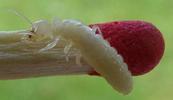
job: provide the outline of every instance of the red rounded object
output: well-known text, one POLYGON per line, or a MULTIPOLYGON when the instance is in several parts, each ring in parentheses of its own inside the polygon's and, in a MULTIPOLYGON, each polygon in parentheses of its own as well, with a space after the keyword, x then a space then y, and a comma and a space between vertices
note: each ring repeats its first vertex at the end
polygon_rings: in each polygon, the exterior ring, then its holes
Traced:
MULTIPOLYGON (((160 60, 163 55, 164 51, 164 40, 161 33, 155 26, 150 23, 142 21, 121 21, 117 22, 113 22, 97 24, 90 25, 91 28, 93 25, 97 25, 100 29, 103 34, 104 39, 108 40, 111 46, 115 48, 118 52, 124 59, 128 66, 128 68, 134 76, 144 74, 150 71, 158 64, 160 60)), ((92 71, 91 75, 96 75, 99 73, 93 72, 92 71)))

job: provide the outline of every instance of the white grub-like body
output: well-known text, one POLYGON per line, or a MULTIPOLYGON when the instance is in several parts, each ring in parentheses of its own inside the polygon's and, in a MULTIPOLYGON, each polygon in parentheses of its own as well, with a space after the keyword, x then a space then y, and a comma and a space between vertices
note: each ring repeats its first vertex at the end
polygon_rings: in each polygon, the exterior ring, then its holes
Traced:
POLYGON ((0 67, 0 78, 3 79, 20 78, 42 76, 54 75, 74 73, 80 74, 84 74, 93 70, 92 67, 99 73, 111 84, 113 88, 124 94, 128 94, 132 88, 132 78, 131 74, 128 70, 127 66, 124 62, 121 56, 117 54, 116 50, 109 45, 102 37, 101 35, 96 35, 92 29, 78 21, 70 20, 65 20, 63 21, 59 20, 55 20, 51 23, 45 20, 41 20, 34 23, 33 24, 32 30, 19 32, 12 32, 8 34, 0 32, 0 45, 1 47, 0 52, 4 57, 0 57, 0 63, 3 67, 0 67), (79 60, 82 55, 82 61, 79 60), (45 47, 46 43, 48 45, 45 47))
POLYGON ((117 53, 114 48, 111 47, 101 36, 94 33, 91 28, 77 21, 70 20, 66 20, 64 21, 57 21, 57 22, 53 24, 53 35, 59 35, 63 38, 73 43, 74 47, 80 50, 81 54, 86 61, 98 72, 110 83, 113 87, 114 88, 120 92, 126 94, 130 92, 132 88, 132 81, 131 74, 128 70, 127 66, 123 61, 122 57, 118 54, 117 53))

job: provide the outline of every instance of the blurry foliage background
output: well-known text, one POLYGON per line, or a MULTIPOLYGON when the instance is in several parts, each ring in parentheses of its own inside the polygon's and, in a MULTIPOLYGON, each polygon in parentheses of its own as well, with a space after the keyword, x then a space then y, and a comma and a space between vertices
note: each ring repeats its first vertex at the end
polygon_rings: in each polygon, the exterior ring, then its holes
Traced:
POLYGON ((27 79, 19 80, 4 80, 0 81, 0 100, 172 100, 173 98, 173 61, 172 52, 173 54, 173 44, 171 43, 173 38, 173 0, 0 0, 0 30, 10 30, 26 28, 30 28, 30 25, 17 16, 11 13, 7 12, 8 9, 13 9, 18 11, 33 21, 41 19, 46 19, 50 20, 55 17, 58 17, 63 19, 70 18, 77 19, 82 21, 87 24, 94 23, 110 21, 119 20, 143 20, 151 22, 158 27, 163 34, 165 39, 166 44, 166 48, 164 56, 162 60, 158 66, 151 72, 147 74, 142 76, 134 77, 134 89, 130 95, 124 96, 118 93, 114 90, 106 83, 104 79, 96 77, 85 76, 59 76, 36 78, 27 79))

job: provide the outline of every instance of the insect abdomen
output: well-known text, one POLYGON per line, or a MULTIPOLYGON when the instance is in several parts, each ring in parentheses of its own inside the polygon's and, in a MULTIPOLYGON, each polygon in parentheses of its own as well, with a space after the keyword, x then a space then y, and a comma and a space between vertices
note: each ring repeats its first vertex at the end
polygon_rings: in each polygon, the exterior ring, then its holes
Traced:
POLYGON ((73 43, 74 47, 75 47, 80 50, 81 53, 84 59, 98 72, 113 86, 113 88, 117 89, 118 91, 123 93, 126 94, 130 92, 132 88, 132 82, 131 75, 126 65, 123 61, 115 51, 101 36, 97 35, 88 27, 84 25, 79 22, 74 21, 70 20, 67 20, 63 22, 63 27, 61 31, 59 31, 61 36, 65 39, 68 40, 73 43))

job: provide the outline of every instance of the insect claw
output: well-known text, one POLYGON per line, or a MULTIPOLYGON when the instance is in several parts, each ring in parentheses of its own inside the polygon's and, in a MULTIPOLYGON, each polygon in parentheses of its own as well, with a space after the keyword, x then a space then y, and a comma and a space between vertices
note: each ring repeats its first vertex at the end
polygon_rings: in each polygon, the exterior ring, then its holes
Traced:
POLYGON ((92 31, 95 33, 99 32, 97 33, 100 34, 102 36, 103 36, 103 32, 102 34, 100 27, 99 29, 99 26, 95 25, 92 27, 92 31))
POLYGON ((65 57, 66 61, 69 62, 69 55, 68 53, 65 57))
POLYGON ((81 53, 80 53, 76 55, 76 63, 77 65, 82 66, 81 61, 81 57, 82 57, 81 53))

